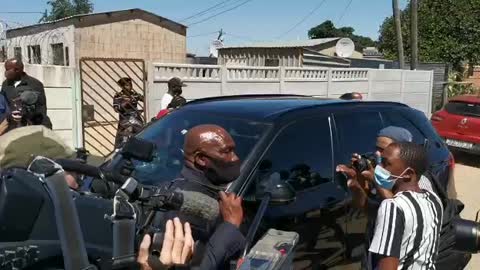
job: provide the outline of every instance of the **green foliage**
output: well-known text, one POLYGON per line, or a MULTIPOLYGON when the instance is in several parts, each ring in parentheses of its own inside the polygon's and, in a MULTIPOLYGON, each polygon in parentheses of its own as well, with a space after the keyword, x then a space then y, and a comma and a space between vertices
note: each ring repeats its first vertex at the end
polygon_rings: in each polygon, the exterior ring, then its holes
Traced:
POLYGON ((328 20, 321 24, 316 26, 312 28, 308 31, 308 35, 310 39, 326 38, 339 37, 346 37, 350 38, 355 42, 356 48, 361 50, 366 47, 372 47, 376 45, 374 41, 371 38, 357 35, 354 34, 354 28, 350 27, 346 27, 336 28, 332 21, 328 20))
POLYGON ((475 88, 471 83, 462 83, 463 77, 466 75, 462 73, 464 72, 450 72, 448 78, 448 83, 447 87, 448 93, 448 98, 454 97, 459 95, 474 94, 480 94, 480 89, 475 88))
POLYGON ((43 16, 39 22, 45 22, 57 20, 67 17, 76 15, 81 14, 87 14, 93 12, 93 4, 88 0, 72 0, 74 1, 66 0, 52 0, 47 2, 51 9, 49 13, 46 9, 43 16))
MULTIPOLYGON (((455 70, 461 71, 465 63, 476 64, 480 62, 480 47, 477 42, 480 38, 480 0, 423 0, 419 2, 418 26, 419 36, 419 59, 423 62, 443 62, 451 64, 455 70)), ((379 48, 384 54, 387 59, 397 60, 397 43, 393 16, 385 19, 380 28, 379 48)), ((401 13, 402 34, 405 52, 405 56, 408 60, 411 54, 410 45, 410 8, 408 5, 401 13)))

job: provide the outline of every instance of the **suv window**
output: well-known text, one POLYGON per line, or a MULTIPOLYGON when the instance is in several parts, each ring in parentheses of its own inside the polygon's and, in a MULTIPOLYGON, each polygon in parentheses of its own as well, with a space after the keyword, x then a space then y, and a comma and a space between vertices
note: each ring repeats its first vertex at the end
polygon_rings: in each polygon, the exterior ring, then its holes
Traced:
POLYGON ((332 145, 328 117, 321 118, 305 119, 294 122, 283 129, 270 146, 261 161, 254 175, 255 186, 257 190, 268 187, 269 177, 274 173, 279 173, 281 181, 286 181, 297 191, 303 190, 320 185, 320 184, 332 181, 333 172, 332 145))
POLYGON ((334 114, 336 128, 339 139, 339 157, 338 161, 341 163, 350 162, 351 156, 354 153, 362 154, 375 151, 377 133, 383 128, 382 121, 379 112, 352 112, 350 113, 336 113, 334 114))
POLYGON ((445 105, 445 110, 450 113, 453 114, 465 116, 480 117, 480 104, 462 102, 452 101, 454 102, 450 102, 445 105))
POLYGON ((156 185, 164 181, 170 181, 178 177, 182 168, 184 159, 183 152, 184 136, 189 129, 195 126, 203 124, 214 124, 223 127, 233 138, 236 144, 236 152, 241 161, 245 161, 254 147, 269 128, 270 124, 252 121, 245 119, 233 118, 224 116, 189 110, 178 110, 148 126, 137 136, 155 143, 156 147, 153 162, 146 162, 134 161, 135 166, 134 177, 138 178, 143 184, 156 185))
POLYGON ((413 142, 417 144, 423 145, 425 142, 425 137, 420 130, 416 127, 415 127, 413 123, 407 119, 398 111, 390 111, 388 112, 382 112, 382 119, 383 117, 385 127, 390 126, 395 126, 404 128, 410 131, 413 137, 413 142))

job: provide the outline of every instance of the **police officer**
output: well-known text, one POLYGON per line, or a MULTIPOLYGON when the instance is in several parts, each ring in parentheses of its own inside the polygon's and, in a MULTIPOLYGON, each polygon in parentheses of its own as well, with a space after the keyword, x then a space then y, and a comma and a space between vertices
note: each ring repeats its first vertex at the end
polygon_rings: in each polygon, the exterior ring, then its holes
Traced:
POLYGON ((1 92, 5 97, 10 108, 14 119, 21 123, 21 124, 14 126, 22 126, 34 124, 35 125, 40 124, 52 129, 52 124, 47 114, 47 108, 45 92, 43 84, 38 80, 28 75, 24 71, 24 65, 20 59, 10 59, 5 62, 5 74, 6 80, 3 82, 1 92), (28 104, 31 110, 30 114, 32 119, 27 119, 21 117, 24 112, 21 98, 22 94, 29 92, 29 100, 33 100, 34 104, 28 104))
POLYGON ((138 108, 138 103, 144 101, 144 96, 133 90, 132 82, 131 78, 125 77, 116 82, 122 88, 120 92, 116 93, 113 99, 113 107, 116 112, 119 113, 119 122, 115 142, 115 148, 121 148, 123 145, 130 136, 133 136, 139 132, 144 126, 144 122, 141 111, 138 108))

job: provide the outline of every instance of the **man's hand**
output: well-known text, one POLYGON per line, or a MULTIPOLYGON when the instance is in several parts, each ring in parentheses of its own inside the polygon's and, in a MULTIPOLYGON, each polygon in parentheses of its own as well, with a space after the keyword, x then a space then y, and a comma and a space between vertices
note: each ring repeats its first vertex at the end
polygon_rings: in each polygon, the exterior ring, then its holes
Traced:
POLYGON ((359 182, 357 178, 357 173, 354 169, 349 167, 345 165, 338 165, 336 169, 337 172, 345 174, 347 177, 347 184, 348 188, 352 191, 352 202, 354 206, 355 207, 359 209, 366 209, 367 203, 367 195, 364 188, 359 182))
POLYGON ((240 226, 243 220, 243 216, 242 199, 241 197, 237 196, 233 193, 226 194, 223 190, 220 194, 220 200, 219 204, 221 213, 224 221, 229 222, 237 227, 241 227, 240 226))
POLYGON ((357 189, 361 189, 363 188, 360 184, 357 177, 357 172, 355 171, 356 170, 345 165, 338 165, 336 168, 336 172, 344 174, 347 178, 347 185, 350 189, 354 190, 357 189))
POLYGON ((175 218, 173 222, 170 220, 167 221, 166 226, 162 248, 159 259, 159 265, 163 268, 156 268, 148 263, 150 254, 149 250, 151 243, 151 238, 148 234, 144 236, 144 238, 140 246, 137 262, 140 264, 142 270, 154 270, 165 269, 175 265, 184 265, 188 263, 194 252, 194 242, 191 229, 189 223, 182 224, 178 218, 175 218))
MULTIPOLYGON (((358 181, 365 191, 368 191, 369 187, 369 183, 372 183, 374 180, 374 169, 371 163, 369 161, 368 163, 368 170, 363 171, 361 172, 357 172, 357 175, 358 181)), ((359 162, 360 159, 362 158, 361 155, 354 153, 356 154, 353 154, 351 159, 352 165, 359 162)))
POLYGON ((0 125, 0 135, 2 135, 7 131, 9 124, 8 125, 8 121, 7 119, 3 119, 5 120, 1 122, 0 125))

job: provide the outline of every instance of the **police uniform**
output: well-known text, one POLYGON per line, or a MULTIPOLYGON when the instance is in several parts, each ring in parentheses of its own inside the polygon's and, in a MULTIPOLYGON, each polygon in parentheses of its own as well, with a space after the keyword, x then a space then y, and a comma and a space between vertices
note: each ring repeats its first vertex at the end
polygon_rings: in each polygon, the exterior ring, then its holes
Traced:
POLYGON ((144 102, 144 96, 132 90, 131 94, 124 91, 117 92, 113 99, 113 107, 115 111, 119 113, 119 123, 117 128, 117 132, 115 142, 115 148, 120 148, 126 141, 130 136, 133 136, 140 132, 144 125, 144 121, 142 117, 141 111, 138 110, 138 104, 140 101, 144 102))

